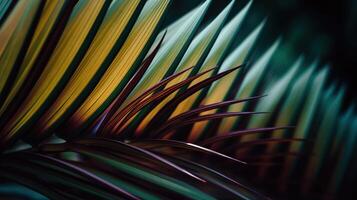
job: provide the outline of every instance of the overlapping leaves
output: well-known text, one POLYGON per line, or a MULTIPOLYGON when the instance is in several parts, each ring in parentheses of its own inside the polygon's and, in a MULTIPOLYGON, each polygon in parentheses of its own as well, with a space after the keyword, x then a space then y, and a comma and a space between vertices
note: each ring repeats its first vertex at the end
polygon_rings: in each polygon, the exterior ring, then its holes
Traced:
POLYGON ((160 32, 160 24, 169 5, 169 0, 57 1, 24 0, 14 1, 5 1, 0 2, 0 73, 0 120, 1 149, 8 152, 1 155, 1 177, 8 181, 2 182, 0 194, 24 196, 41 199, 48 197, 52 199, 115 199, 119 198, 142 199, 182 198, 203 199, 265 199, 265 195, 255 190, 245 180, 269 187, 271 193, 284 194, 299 193, 295 198, 306 197, 318 198, 338 194, 342 186, 352 182, 355 175, 353 169, 356 143, 356 116, 353 106, 342 116, 343 90, 337 89, 334 84, 327 84, 328 79, 327 68, 321 69, 316 62, 307 68, 303 58, 299 58, 291 67, 286 67, 286 74, 279 78, 273 73, 276 69, 269 64, 283 40, 279 39, 259 58, 243 66, 266 21, 261 22, 248 36, 239 35, 239 29, 252 3, 245 4, 240 12, 230 19, 232 8, 242 3, 231 1, 219 15, 206 25, 201 23, 211 2, 206 1, 160 32), (236 48, 233 44, 236 36, 244 38, 236 48), (27 187, 26 189, 9 181, 14 181, 27 187), (27 147, 32 143, 33 149, 19 150, 27 147), (44 196, 38 194, 28 188, 41 192, 44 196), (54 144, 59 139, 62 144, 54 144))

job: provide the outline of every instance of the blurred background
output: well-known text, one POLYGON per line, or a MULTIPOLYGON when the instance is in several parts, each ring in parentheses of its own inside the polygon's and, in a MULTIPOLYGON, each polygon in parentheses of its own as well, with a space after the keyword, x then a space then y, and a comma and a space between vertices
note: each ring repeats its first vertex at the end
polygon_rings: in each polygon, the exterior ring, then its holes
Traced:
MULTIPOLYGON (((262 32, 254 50, 251 54, 253 58, 258 56, 280 36, 283 42, 270 64, 282 68, 275 73, 283 73, 284 66, 291 65, 299 55, 304 55, 306 65, 316 60, 320 66, 330 65, 330 84, 334 83, 338 85, 342 84, 346 86, 346 93, 345 106, 357 101, 355 90, 357 86, 356 70, 357 64, 356 54, 357 54, 357 0, 281 0, 255 0, 253 3, 249 13, 239 31, 235 41, 237 44, 258 24, 266 18, 267 22, 262 32)), ((203 0, 173 0, 165 24, 169 24, 196 6, 203 2, 203 0)), ((207 23, 215 17, 232 0, 212 0, 210 8, 202 24, 207 23)), ((231 14, 233 17, 249 0, 236 0, 234 10, 231 14)))

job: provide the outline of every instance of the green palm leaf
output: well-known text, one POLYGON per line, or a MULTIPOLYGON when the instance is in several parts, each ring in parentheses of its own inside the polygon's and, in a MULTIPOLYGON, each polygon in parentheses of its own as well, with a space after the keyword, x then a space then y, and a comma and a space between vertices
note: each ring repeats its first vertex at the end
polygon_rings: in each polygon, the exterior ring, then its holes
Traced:
POLYGON ((346 192, 344 186, 353 182, 356 175, 353 169, 356 146, 356 115, 354 107, 343 108, 344 87, 331 82, 328 76, 328 66, 322 68, 317 62, 307 65, 302 56, 284 69, 273 66, 271 62, 285 42, 284 38, 278 38, 260 55, 252 56, 259 39, 264 36, 263 31, 269 20, 264 20, 245 35, 240 31, 249 13, 254 12, 251 1, 244 5, 239 1, 231 1, 208 23, 205 17, 213 1, 205 1, 166 27, 161 26, 170 7, 170 0, 135 0, 89 1, 54 0, 48 1, 32 0, 4 1, 0 2, 0 162, 0 198, 53 199, 266 199, 270 196, 284 198, 296 193, 296 198, 321 199, 346 192), (239 12, 234 13, 236 5, 242 6, 239 12))

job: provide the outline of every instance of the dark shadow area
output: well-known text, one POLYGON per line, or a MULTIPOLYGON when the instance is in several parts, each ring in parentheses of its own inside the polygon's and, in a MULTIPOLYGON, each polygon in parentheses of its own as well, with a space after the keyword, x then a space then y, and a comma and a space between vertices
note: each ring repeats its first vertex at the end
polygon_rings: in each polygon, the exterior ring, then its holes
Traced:
MULTIPOLYGON (((273 64, 282 66, 290 64, 301 54, 305 56, 307 65, 316 59, 319 59, 319 65, 323 66, 327 64, 331 65, 330 77, 330 81, 339 85, 344 84, 347 89, 345 104, 348 105, 356 100, 355 88, 357 87, 357 82, 355 70, 357 66, 356 51, 357 53, 357 40, 355 36, 357 32, 357 1, 351 0, 343 0, 339 1, 325 0, 261 0, 254 1, 249 13, 239 33, 236 42, 238 43, 244 38, 239 35, 245 35, 249 32, 266 17, 267 23, 256 46, 254 54, 258 55, 268 47, 275 40, 281 36, 283 40, 283 44, 279 49, 280 53, 278 58, 273 59, 273 64)), ((172 2, 166 23, 172 22, 179 16, 181 16, 204 1, 201 0, 178 0, 172 2)), ((203 24, 208 22, 218 15, 221 10, 231 1, 229 0, 221 0, 217 1, 212 1, 211 5, 203 22, 203 24)), ((235 12, 231 12, 232 17, 236 13, 249 1, 244 0, 240 1, 236 1, 234 8, 235 12)))

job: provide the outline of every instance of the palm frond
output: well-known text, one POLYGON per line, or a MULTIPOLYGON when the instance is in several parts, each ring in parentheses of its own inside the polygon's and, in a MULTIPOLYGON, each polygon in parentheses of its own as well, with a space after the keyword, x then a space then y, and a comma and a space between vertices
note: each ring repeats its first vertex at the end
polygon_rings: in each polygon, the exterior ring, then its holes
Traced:
POLYGON ((169 0, 115 0, 111 1, 63 0, 26 0, 0 1, 0 173, 0 197, 22 197, 30 199, 247 199, 266 199, 270 196, 282 198, 288 197, 317 199, 334 198, 353 191, 343 186, 352 184, 357 176, 354 171, 355 161, 357 119, 354 106, 343 108, 344 87, 331 81, 327 66, 321 66, 318 61, 308 64, 302 55, 282 71, 270 63, 284 43, 284 38, 277 38, 260 56, 251 55, 269 20, 264 20, 246 35, 239 31, 253 4, 232 1, 214 18, 206 24, 205 15, 212 2, 207 0, 165 28, 161 26, 170 5, 169 0), (242 7, 238 13, 232 13, 237 5, 242 7), (241 43, 234 43, 239 36, 241 43), (285 73, 274 73, 279 70, 285 73))

